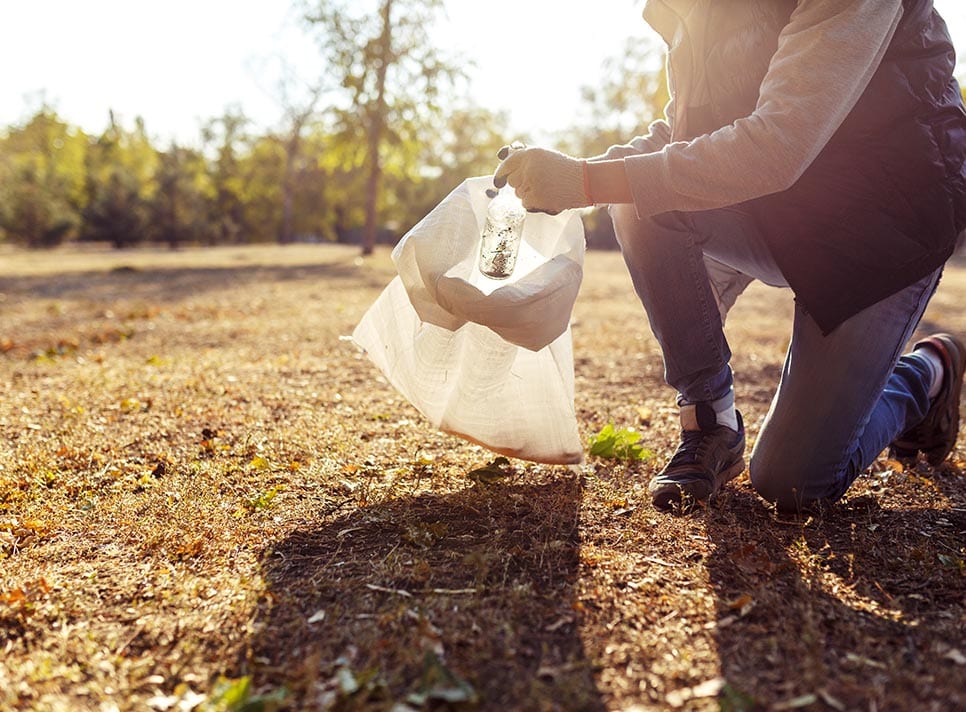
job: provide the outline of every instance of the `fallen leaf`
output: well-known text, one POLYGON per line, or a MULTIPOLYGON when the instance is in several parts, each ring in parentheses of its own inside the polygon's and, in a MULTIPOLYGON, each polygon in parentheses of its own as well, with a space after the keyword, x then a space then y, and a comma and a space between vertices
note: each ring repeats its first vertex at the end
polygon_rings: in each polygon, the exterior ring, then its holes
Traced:
POLYGON ((885 471, 889 471, 890 470, 897 474, 902 474, 905 470, 903 463, 897 460, 893 460, 889 459, 882 462, 881 465, 881 469, 885 471))
POLYGON ((746 574, 757 575, 770 575, 775 571, 776 565, 759 546, 758 542, 751 542, 742 547, 733 557, 733 561, 738 568, 746 574))
POLYGON ((159 694, 149 698, 145 702, 148 707, 157 710, 164 711, 172 708, 180 701, 180 697, 173 695, 163 695, 159 694))
POLYGON ((480 485, 487 485, 512 476, 515 472, 511 466, 508 458, 500 456, 483 466, 472 470, 467 473, 467 478, 480 485))
POLYGON ((692 687, 672 691, 666 696, 666 700, 669 705, 676 708, 682 707, 689 701, 696 699, 716 697, 722 690, 725 686, 725 682, 724 678, 718 677, 711 679, 692 687))
POLYGON ((336 673, 336 678, 339 688, 343 695, 348 696, 352 695, 360 689, 358 681, 352 671, 346 667, 340 667, 336 673))
POLYGON ((746 615, 754 608, 755 604, 753 597, 749 594, 745 593, 733 600, 728 602, 727 606, 731 610, 737 611, 740 617, 742 617, 746 615))
POLYGON ((21 588, 17 587, 7 592, 0 593, 0 602, 9 605, 17 604, 26 601, 27 597, 25 591, 21 588))
POLYGON ((753 601, 752 595, 745 593, 733 600, 728 602, 727 607, 732 610, 740 610, 753 601))
POLYGON ((852 653, 846 653, 845 658, 848 662, 859 664, 861 664, 880 669, 884 669, 887 667, 882 663, 860 655, 852 653))
POLYGON ((818 701, 818 697, 814 694, 809 693, 786 701, 775 704, 771 709, 776 710, 787 710, 798 709, 812 705, 818 701))
POLYGON ((956 664, 961 665, 966 665, 966 656, 962 652, 957 649, 951 649, 944 654, 943 658, 950 660, 956 664))

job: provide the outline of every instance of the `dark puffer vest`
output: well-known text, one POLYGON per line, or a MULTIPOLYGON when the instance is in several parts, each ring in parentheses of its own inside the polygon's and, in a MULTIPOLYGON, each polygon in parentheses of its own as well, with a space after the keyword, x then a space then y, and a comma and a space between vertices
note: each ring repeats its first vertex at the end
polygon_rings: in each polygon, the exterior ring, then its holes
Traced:
MULTIPOLYGON (((959 87, 953 77, 955 54, 944 22, 933 9, 933 0, 903 0, 904 13, 881 64, 854 109, 810 167, 790 189, 748 202, 742 206, 754 215, 776 261, 803 306, 826 334, 852 315, 939 269, 952 253, 958 233, 966 226, 966 116, 959 87)), ((674 141, 711 132, 755 111, 762 80, 778 44, 778 36, 798 3, 793 0, 730 0, 726 3, 683 0, 680 4, 688 11, 702 5, 715 39, 699 49, 679 40, 672 49, 688 61, 701 62, 701 87, 675 86, 674 141)), ((651 1, 644 16, 668 40, 681 29, 669 9, 675 0, 651 1)))

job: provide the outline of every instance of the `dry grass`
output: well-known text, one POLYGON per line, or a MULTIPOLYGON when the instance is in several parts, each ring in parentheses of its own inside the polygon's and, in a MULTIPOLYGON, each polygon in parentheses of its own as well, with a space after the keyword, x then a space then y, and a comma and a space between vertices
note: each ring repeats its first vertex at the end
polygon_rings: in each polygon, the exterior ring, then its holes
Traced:
MULTIPOLYGON (((641 429, 655 460, 631 464, 593 459, 577 470, 514 462, 515 477, 489 488, 473 485, 465 473, 491 457, 480 448, 432 431, 341 336, 347 335, 393 273, 385 251, 362 265, 353 250, 331 246, 122 253, 0 253, 0 710, 243 709, 257 708, 375 710, 474 708, 489 710, 722 709, 950 710, 966 708, 966 484, 963 445, 940 470, 880 462, 827 517, 800 521, 779 520, 753 493, 744 475, 706 510, 682 519, 659 515, 647 504, 645 481, 677 443, 676 411, 661 378, 661 359, 617 255, 592 253, 575 315, 577 405, 582 433, 588 437, 609 421, 641 429)), ((792 307, 787 293, 753 287, 729 320, 741 401, 753 434, 777 381, 792 307)), ((966 333, 966 267, 953 266, 934 300, 924 324, 966 333)))

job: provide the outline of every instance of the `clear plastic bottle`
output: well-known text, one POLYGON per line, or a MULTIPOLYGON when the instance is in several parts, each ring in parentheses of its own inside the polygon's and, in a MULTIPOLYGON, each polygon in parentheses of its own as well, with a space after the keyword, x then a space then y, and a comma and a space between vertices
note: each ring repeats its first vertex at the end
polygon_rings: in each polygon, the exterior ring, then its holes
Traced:
POLYGON ((527 213, 511 186, 507 185, 496 193, 489 205, 482 235, 480 256, 478 266, 481 273, 492 279, 504 279, 510 276, 515 268, 523 230, 523 224, 527 213))

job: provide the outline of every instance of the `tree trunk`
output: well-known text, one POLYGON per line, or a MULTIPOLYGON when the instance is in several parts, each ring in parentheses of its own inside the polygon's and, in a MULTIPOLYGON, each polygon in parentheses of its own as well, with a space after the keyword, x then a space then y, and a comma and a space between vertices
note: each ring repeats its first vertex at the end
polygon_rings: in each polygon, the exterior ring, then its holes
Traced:
POLYGON ((295 156, 297 149, 297 141, 290 140, 287 147, 284 173, 282 184, 282 222, 279 237, 279 244, 289 244, 294 242, 294 203, 293 194, 294 190, 295 156))
POLYGON ((284 173, 282 179, 281 193, 282 221, 278 233, 278 241, 283 244, 293 243, 295 239, 295 195, 299 178, 303 170, 300 164, 303 147, 302 132, 311 120, 323 86, 317 85, 311 89, 308 101, 301 109, 286 102, 286 120, 290 122, 289 131, 282 143, 285 155, 284 173))
POLYGON ((180 229, 178 222, 178 205, 177 184, 170 186, 170 191, 168 195, 169 201, 167 236, 168 245, 170 250, 178 250, 180 239, 179 233, 180 229))
POLYGON ((282 244, 292 244, 295 240, 294 211, 294 196, 297 177, 297 163, 300 157, 301 145, 301 133, 314 107, 314 98, 307 109, 295 115, 292 120, 291 132, 285 144, 285 164, 282 185, 282 223, 278 241, 282 244))
POLYGON ((371 113, 368 140, 368 155, 370 168, 367 183, 364 232, 362 254, 371 255, 374 249, 378 224, 377 206, 382 174, 380 150, 385 123, 385 88, 387 71, 391 58, 391 10, 392 0, 385 0, 381 11, 383 24, 380 41, 381 51, 380 63, 377 72, 377 94, 374 108, 371 113))

